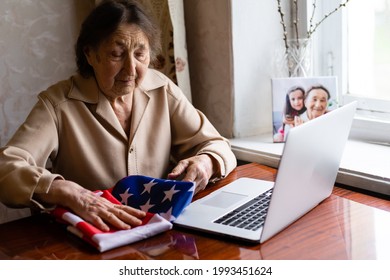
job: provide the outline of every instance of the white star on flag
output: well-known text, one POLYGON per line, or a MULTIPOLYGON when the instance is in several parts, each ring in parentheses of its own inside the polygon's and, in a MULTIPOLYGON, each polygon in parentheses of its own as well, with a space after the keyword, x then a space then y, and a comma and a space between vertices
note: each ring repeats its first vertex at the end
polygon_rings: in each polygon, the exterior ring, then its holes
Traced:
POLYGON ((150 200, 148 200, 146 204, 142 205, 140 205, 141 210, 145 212, 148 212, 150 208, 151 208, 155 205, 154 204, 150 204, 150 200))
POLYGON ((176 186, 175 184, 172 188, 167 191, 164 191, 165 195, 164 199, 161 201, 163 202, 168 199, 171 201, 172 201, 172 198, 175 193, 180 192, 180 190, 176 190, 175 188, 176 186))
POLYGON ((161 216, 165 219, 169 221, 174 221, 175 219, 175 218, 172 214, 172 206, 168 211, 164 213, 164 212, 158 214, 161 216))
POLYGON ((128 192, 130 191, 130 188, 128 188, 125 193, 119 194, 120 198, 121 196, 121 201, 119 201, 123 204, 127 204, 127 202, 128 198, 132 196, 132 193, 128 192))
POLYGON ((146 192, 151 193, 151 188, 158 183, 153 181, 155 180, 153 180, 148 183, 144 184, 144 188, 145 188, 143 192, 141 194, 145 193, 146 192))

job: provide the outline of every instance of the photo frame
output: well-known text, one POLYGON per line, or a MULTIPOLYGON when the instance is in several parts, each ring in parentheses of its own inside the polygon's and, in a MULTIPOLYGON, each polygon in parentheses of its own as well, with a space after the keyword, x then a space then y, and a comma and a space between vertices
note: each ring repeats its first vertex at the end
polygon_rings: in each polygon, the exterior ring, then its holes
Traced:
POLYGON ((272 96, 273 106, 272 110, 273 130, 273 142, 285 142, 289 130, 296 125, 308 121, 320 115, 328 112, 338 107, 337 96, 337 77, 330 76, 324 77, 304 77, 282 78, 275 78, 271 79, 272 87, 272 96))

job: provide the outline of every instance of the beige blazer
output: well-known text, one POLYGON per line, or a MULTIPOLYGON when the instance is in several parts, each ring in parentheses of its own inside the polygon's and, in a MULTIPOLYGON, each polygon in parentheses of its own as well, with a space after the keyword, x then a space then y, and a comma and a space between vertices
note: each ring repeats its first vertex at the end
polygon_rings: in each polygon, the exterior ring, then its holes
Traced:
POLYGON ((9 207, 42 206, 32 198, 34 193, 47 193, 53 180, 58 177, 74 181, 88 189, 93 190, 111 188, 119 179, 132 174, 140 174, 161 178, 165 177, 171 167, 169 163, 194 155, 204 153, 212 155, 219 163, 220 172, 217 179, 226 176, 236 165, 236 160, 230 148, 228 141, 221 136, 203 114, 194 108, 178 87, 162 74, 154 70, 149 70, 141 86, 135 90, 131 121, 130 138, 124 132, 107 99, 99 90, 94 78, 85 79, 78 75, 72 76, 69 80, 61 81, 39 94, 38 101, 24 123, 5 147, 0 150, 0 200, 9 207), (48 158, 52 166, 51 173, 46 169, 48 158))

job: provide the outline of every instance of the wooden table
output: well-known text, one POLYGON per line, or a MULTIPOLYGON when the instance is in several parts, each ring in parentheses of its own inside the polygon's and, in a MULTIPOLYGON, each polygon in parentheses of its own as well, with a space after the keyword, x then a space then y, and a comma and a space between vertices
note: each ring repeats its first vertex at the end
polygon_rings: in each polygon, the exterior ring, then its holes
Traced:
MULTIPOLYGON (((229 239, 184 230, 176 228, 152 238, 102 253, 97 252, 94 248, 67 232, 47 215, 37 215, 0 225, 0 259, 88 259, 92 260, 99 259, 203 259, 207 260, 212 259, 324 259, 390 259, 390 201, 340 188, 335 187, 332 195, 303 217, 263 244, 248 244, 229 239)), ((198 198, 240 177, 250 177, 273 181, 277 170, 258 164, 252 163, 237 167, 227 178, 210 186, 207 190, 195 197, 198 198)))

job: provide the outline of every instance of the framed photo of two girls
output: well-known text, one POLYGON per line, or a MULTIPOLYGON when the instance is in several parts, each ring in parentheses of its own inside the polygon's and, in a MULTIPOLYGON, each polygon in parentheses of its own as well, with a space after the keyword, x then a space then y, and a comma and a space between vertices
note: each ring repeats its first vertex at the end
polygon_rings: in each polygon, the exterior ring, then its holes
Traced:
POLYGON ((272 84, 273 116, 273 142, 284 142, 290 129, 296 126, 327 113, 337 107, 337 77, 304 77, 282 78, 275 78, 271 80, 272 84))

